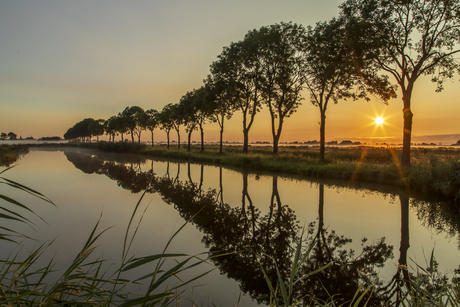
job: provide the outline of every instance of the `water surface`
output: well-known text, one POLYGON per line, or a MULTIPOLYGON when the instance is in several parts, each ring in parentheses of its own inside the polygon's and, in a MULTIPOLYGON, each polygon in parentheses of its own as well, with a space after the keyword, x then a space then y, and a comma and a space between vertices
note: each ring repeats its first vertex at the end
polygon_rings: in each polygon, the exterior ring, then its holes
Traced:
MULTIPOLYGON (((376 304, 388 298, 386 292, 396 294, 395 281, 408 272, 400 269, 405 265, 414 266, 413 260, 423 266, 434 248, 440 272, 450 272, 459 267, 459 214, 446 204, 411 197, 389 187, 370 185, 358 187, 345 182, 330 181, 318 182, 267 173, 254 173, 186 162, 149 159, 141 156, 112 154, 73 148, 31 148, 30 153, 21 159, 17 166, 7 172, 5 176, 35 189, 52 199, 56 208, 22 193, 8 190, 8 195, 31 206, 47 223, 34 218, 34 228, 15 225, 15 229, 22 231, 42 242, 56 240, 43 259, 54 256, 60 268, 71 262, 100 218, 100 229, 110 228, 99 241, 98 254, 114 263, 119 263, 124 235, 131 215, 143 191, 148 190, 141 204, 141 211, 146 210, 131 251, 138 256, 160 253, 175 230, 188 220, 192 219, 173 241, 167 251, 186 253, 193 255, 208 251, 237 253, 230 256, 218 258, 186 273, 193 276, 214 267, 218 268, 199 281, 186 295, 206 306, 209 302, 224 306, 235 305, 242 292, 241 307, 268 303, 269 295, 258 261, 262 264, 270 276, 275 276, 275 261, 281 272, 287 276, 294 253, 293 249, 303 229, 306 243, 317 242, 303 270, 308 272, 334 261, 329 271, 298 284, 299 295, 314 294, 327 299, 322 285, 347 297, 353 294, 359 284, 371 284, 378 275, 380 284, 374 298, 376 304)), ((2 243, 0 255, 5 258, 11 251, 20 249, 12 243, 2 243)), ((26 239, 23 244, 23 253, 40 244, 26 239)))

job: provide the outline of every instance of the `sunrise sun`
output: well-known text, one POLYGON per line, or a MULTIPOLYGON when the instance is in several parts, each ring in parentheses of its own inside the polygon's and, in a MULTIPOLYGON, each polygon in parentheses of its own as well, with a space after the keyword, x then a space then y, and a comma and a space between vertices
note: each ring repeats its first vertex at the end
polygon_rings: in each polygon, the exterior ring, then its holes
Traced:
POLYGON ((385 120, 381 117, 377 117, 375 120, 375 123, 378 125, 382 125, 384 121, 385 120))

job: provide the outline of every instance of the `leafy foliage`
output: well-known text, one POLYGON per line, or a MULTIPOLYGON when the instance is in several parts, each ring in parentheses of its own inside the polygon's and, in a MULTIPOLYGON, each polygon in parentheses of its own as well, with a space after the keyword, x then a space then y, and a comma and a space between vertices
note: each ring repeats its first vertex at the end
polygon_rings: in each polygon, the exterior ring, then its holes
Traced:
MULTIPOLYGON (((376 74, 377 71, 383 71, 393 76, 400 88, 402 93, 404 121, 403 134, 403 152, 401 161, 403 165, 409 165, 413 114, 411 108, 411 99, 415 83, 421 75, 431 75, 432 81, 438 85, 436 91, 441 91, 444 80, 453 78, 455 72, 460 70, 460 65, 454 56, 459 52, 460 34, 460 2, 456 0, 431 1, 427 0, 419 1, 365 0, 347 0, 341 6, 341 17, 346 20, 348 32, 347 36, 360 69, 376 74)), ((376 86, 370 82, 371 87, 376 86)))

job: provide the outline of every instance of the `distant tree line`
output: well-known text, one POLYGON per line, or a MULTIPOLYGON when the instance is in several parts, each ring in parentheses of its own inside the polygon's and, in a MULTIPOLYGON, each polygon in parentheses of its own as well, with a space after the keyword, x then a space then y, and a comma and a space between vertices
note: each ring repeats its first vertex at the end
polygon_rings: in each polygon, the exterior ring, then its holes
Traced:
POLYGON ((184 127, 187 133, 189 151, 192 132, 199 129, 201 137, 201 150, 204 150, 204 122, 218 123, 220 130, 220 152, 222 148, 225 123, 236 112, 242 112, 243 152, 248 153, 249 132, 259 111, 264 107, 269 111, 274 155, 278 152, 278 145, 285 121, 297 110, 303 99, 301 93, 305 89, 310 93, 310 102, 320 110, 320 162, 324 163, 326 111, 331 102, 337 104, 340 100, 377 97, 385 103, 396 96, 397 87, 401 88, 404 120, 402 165, 409 165, 412 125, 411 97, 415 82, 422 75, 430 75, 441 92, 444 80, 453 78, 454 71, 460 71, 460 65, 453 56, 460 51, 460 4, 460 0, 426 1, 346 0, 340 7, 339 17, 307 27, 290 22, 271 25, 249 31, 241 40, 223 48, 222 52, 210 66, 210 72, 200 88, 186 92, 176 104, 166 104, 162 110, 144 110, 137 106, 126 107, 122 112, 105 120, 84 119, 69 129, 65 135, 65 139, 83 139, 107 133, 113 142, 117 134, 123 139, 125 134, 130 135, 133 143, 136 136, 139 143, 142 130, 150 130, 153 145, 153 134, 156 127, 166 132, 168 149, 171 129, 176 131, 180 148, 180 128, 184 127), (390 84, 389 76, 393 77, 397 85, 390 84))
POLYGON ((1 141, 2 140, 4 140, 8 139, 13 140, 17 139, 17 135, 15 133, 11 132, 10 132, 7 134, 3 132, 2 132, 0 136, 1 141))

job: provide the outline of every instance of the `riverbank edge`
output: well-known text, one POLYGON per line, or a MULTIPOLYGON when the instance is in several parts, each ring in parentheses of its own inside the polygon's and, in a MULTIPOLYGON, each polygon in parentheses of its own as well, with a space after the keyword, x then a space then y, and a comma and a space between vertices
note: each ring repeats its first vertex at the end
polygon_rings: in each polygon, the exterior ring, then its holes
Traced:
MULTIPOLYGON (((443 159, 433 155, 428 158, 415 160, 410 167, 403 168, 399 166, 397 162, 377 163, 353 161, 331 161, 321 165, 316 158, 291 155, 288 148, 275 156, 270 153, 270 148, 260 148, 254 149, 247 154, 243 154, 237 146, 224 147, 223 153, 218 152, 217 146, 206 146, 204 152, 201 152, 199 146, 193 146, 190 152, 186 147, 178 148, 159 146, 151 146, 143 144, 122 142, 115 143, 105 142, 93 142, 91 143, 63 143, 55 145, 61 147, 78 147, 92 149, 96 149, 107 152, 112 152, 138 154, 153 157, 178 159, 200 163, 207 163, 230 167, 244 168, 253 171, 267 171, 295 175, 307 179, 330 179, 343 180, 352 183, 358 182, 383 184, 405 189, 407 193, 416 193, 458 203, 460 199, 460 163, 457 158, 443 159)), ((33 146, 54 146, 45 144, 33 146)))
POLYGON ((26 145, 0 145, 0 166, 4 166, 8 167, 15 162, 23 155, 27 154, 28 152, 28 146, 26 145))

